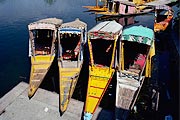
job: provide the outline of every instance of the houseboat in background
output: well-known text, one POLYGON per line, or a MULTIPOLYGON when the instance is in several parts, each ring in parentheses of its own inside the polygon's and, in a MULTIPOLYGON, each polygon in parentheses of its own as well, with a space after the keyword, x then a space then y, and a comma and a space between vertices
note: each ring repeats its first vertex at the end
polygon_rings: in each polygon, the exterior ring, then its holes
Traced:
POLYGON ((154 9, 152 8, 154 7, 148 6, 141 4, 138 5, 133 2, 127 1, 117 0, 115 0, 108 3, 108 10, 103 12, 95 12, 95 14, 105 15, 112 16, 125 16, 136 15, 145 14, 150 12, 154 9))
POLYGON ((104 12, 108 10, 107 5, 107 0, 96 0, 96 5, 94 6, 83 6, 83 7, 88 9, 88 11, 93 12, 104 12), (101 3, 101 4, 100 5, 100 3, 101 3))
POLYGON ((101 5, 97 4, 99 3, 98 0, 96 0, 96 6, 83 6, 83 7, 88 9, 91 12, 95 12, 95 14, 105 15, 112 16, 117 16, 134 15, 138 15, 147 13, 152 11, 153 9, 153 7, 146 5, 143 4, 153 1, 151 0, 146 1, 142 0, 124 0, 126 1, 122 0, 102 0, 103 4, 101 5))
POLYGON ((60 27, 63 21, 63 20, 55 18, 46 18, 48 19, 43 19, 29 24, 28 26, 29 34, 29 57, 31 57, 31 71, 30 76, 29 87, 28 96, 31 97, 32 97, 42 82, 52 63, 54 59, 55 55, 55 41, 57 38, 57 33, 58 27, 60 27))

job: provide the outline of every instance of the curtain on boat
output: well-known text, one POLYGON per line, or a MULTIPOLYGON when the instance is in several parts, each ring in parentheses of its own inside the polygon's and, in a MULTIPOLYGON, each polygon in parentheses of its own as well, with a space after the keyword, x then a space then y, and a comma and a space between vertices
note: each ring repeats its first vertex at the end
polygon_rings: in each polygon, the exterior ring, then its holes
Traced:
POLYGON ((152 58, 155 54, 155 44, 153 40, 153 43, 150 49, 150 53, 147 59, 146 63, 145 76, 146 77, 151 77, 151 66, 152 68, 151 63, 152 59, 151 61, 152 58))

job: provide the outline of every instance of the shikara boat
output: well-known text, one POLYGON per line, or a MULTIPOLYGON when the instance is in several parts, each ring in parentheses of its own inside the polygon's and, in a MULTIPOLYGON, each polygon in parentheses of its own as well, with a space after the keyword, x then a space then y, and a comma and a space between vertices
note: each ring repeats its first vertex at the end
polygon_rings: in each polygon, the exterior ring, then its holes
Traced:
POLYGON ((31 69, 29 87, 28 96, 31 97, 32 97, 42 82, 52 63, 54 59, 55 55, 55 43, 57 31, 58 27, 62 24, 63 21, 61 19, 53 18, 46 18, 48 19, 43 19, 29 24, 28 26, 29 32, 29 55, 31 58, 31 69))
POLYGON ((88 86, 87 90, 85 106, 84 113, 84 120, 88 120, 92 119, 92 117, 97 107, 100 103, 103 96, 112 78, 115 71, 116 47, 118 39, 122 31, 122 26, 118 23, 114 21, 106 21, 98 24, 90 30, 88 32, 88 44, 90 56, 89 75, 88 86))
POLYGON ((98 12, 98 11, 94 13, 97 14, 111 16, 128 16, 145 14, 151 12, 153 9, 154 8, 149 6, 143 5, 138 5, 133 2, 119 0, 115 0, 112 2, 107 3, 109 4, 108 6, 108 10, 107 10, 103 12, 98 12))
POLYGON ((92 11, 97 12, 104 12, 108 10, 109 9, 105 6, 83 6, 83 7, 88 9, 88 11, 94 12, 92 11))
POLYGON ((123 30, 120 42, 118 64, 117 76, 116 97, 116 118, 125 120, 127 117, 128 113, 133 107, 137 99, 139 93, 143 84, 145 77, 151 77, 151 57, 154 56, 155 52, 154 41, 154 32, 153 30, 146 27, 140 26, 134 26, 123 30))
POLYGON ((168 7, 170 6, 164 5, 159 5, 161 6, 156 6, 155 12, 155 16, 154 29, 155 32, 165 31, 168 27, 169 26, 171 25, 173 17, 173 12, 172 8, 168 7))
POLYGON ((60 98, 60 111, 61 113, 65 112, 68 106, 68 104, 70 100, 74 90, 80 73, 83 63, 83 47, 87 40, 87 24, 83 22, 78 19, 75 19, 77 20, 71 22, 63 23, 59 29, 58 36, 58 49, 59 47, 58 54, 58 58, 59 74, 59 78, 60 98))

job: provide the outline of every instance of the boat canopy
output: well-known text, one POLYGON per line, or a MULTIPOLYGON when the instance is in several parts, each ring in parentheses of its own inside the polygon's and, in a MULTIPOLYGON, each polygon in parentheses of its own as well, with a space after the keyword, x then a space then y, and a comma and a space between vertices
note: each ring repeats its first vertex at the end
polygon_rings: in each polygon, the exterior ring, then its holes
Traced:
MULTIPOLYGON (((75 30, 76 27, 76 32, 78 28, 79 29, 81 30, 86 28, 87 26, 87 24, 81 21, 77 18, 76 20, 71 22, 63 23, 59 29, 59 30, 63 30, 61 29, 65 28, 68 29, 68 27, 70 31, 70 29, 75 30)), ((65 30, 66 29, 64 29, 64 30, 65 30)))
POLYGON ((52 18, 45 18, 47 19, 43 19, 29 24, 28 27, 29 30, 38 29, 47 29, 56 30, 57 27, 62 26, 60 25, 64 22, 63 21, 62 19, 52 18))
POLYGON ((177 2, 177 0, 157 0, 143 4, 146 5, 153 6, 157 6, 169 4, 175 2, 177 2))
POLYGON ((80 29, 72 28, 62 28, 58 30, 60 31, 59 32, 63 34, 66 33, 76 34, 80 34, 81 32, 81 30, 80 29))
POLYGON ((140 26, 135 26, 128 28, 124 30, 123 29, 122 38, 121 40, 125 40, 133 42, 136 42, 144 44, 149 45, 151 46, 154 40, 154 31, 151 29, 146 27, 140 26))
POLYGON ((88 35, 89 33, 89 38, 91 39, 95 39, 99 38, 109 40, 116 40, 113 38, 117 35, 120 35, 122 31, 123 28, 124 27, 115 21, 104 21, 106 22, 102 22, 98 24, 90 30, 89 29, 88 35))

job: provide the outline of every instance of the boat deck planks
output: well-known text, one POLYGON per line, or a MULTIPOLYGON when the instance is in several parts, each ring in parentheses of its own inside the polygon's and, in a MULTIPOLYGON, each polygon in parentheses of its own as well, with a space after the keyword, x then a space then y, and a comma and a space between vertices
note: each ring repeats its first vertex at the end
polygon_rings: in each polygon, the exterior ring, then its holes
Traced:
MULTIPOLYGON (((77 68, 78 66, 78 65, 77 61, 70 61, 72 62, 65 61, 60 62, 62 63, 62 67, 69 68, 77 68)), ((83 64, 82 63, 82 61, 79 61, 79 65, 83 64)))

